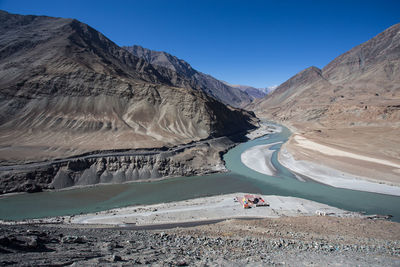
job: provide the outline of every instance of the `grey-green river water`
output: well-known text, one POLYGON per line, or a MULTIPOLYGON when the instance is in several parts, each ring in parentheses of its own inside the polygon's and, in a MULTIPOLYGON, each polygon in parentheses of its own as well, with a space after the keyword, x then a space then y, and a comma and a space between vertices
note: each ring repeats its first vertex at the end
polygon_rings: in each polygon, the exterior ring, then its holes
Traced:
POLYGON ((252 146, 273 143, 281 141, 286 142, 291 132, 286 128, 282 126, 282 132, 243 143, 228 151, 224 157, 229 173, 200 176, 171 178, 159 181, 104 185, 60 191, 17 195, 0 198, 0 219, 14 220, 85 213, 132 205, 161 203, 236 192, 245 192, 299 197, 312 200, 352 211, 361 211, 370 214, 390 214, 394 216, 392 220, 400 222, 400 197, 336 188, 310 181, 302 182, 296 179, 294 175, 277 161, 277 152, 280 148, 281 144, 274 145, 271 149, 276 150, 272 157, 272 162, 278 173, 274 176, 270 176, 253 171, 244 165, 240 159, 241 153, 252 146))

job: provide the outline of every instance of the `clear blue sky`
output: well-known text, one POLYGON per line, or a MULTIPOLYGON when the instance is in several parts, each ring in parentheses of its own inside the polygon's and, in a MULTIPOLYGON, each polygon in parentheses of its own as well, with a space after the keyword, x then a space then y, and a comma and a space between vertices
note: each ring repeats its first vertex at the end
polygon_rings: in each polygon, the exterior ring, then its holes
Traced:
POLYGON ((75 18, 95 28, 119 45, 130 45, 137 44, 155 50, 165 51, 187 61, 196 69, 231 83, 262 87, 280 84, 303 69, 313 65, 321 68, 342 53, 371 38, 392 25, 400 22, 400 0, 356 1, 347 0, 295 1, 262 1, 174 0, 108 1, 70 0, 66 1, 58 0, 43 1, 39 0, 0 0, 0 9, 13 13, 75 18))

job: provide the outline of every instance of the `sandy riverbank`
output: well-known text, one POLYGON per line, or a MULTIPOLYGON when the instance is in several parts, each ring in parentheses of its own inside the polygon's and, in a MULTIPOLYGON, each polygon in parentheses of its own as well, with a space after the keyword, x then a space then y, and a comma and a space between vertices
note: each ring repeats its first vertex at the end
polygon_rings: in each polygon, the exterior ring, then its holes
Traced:
POLYGON ((255 207, 248 209, 243 209, 242 204, 236 200, 236 197, 242 198, 246 193, 234 193, 217 196, 198 198, 183 201, 150 205, 134 206, 81 215, 57 217, 53 218, 28 220, 22 221, 19 223, 50 223, 61 222, 65 224, 82 225, 101 225, 118 226, 141 225, 150 225, 167 224, 229 219, 230 218, 276 218, 290 216, 316 216, 319 214, 328 214, 339 217, 360 217, 360 214, 343 210, 313 201, 292 197, 287 197, 268 195, 262 195, 262 198, 271 205, 267 207, 255 207))
POLYGON ((324 265, 328 262, 337 262, 351 266, 357 265, 368 266, 398 266, 399 260, 398 242, 399 238, 399 223, 380 220, 372 220, 359 214, 342 210, 312 201, 292 197, 270 196, 262 196, 271 206, 245 209, 233 199, 245 193, 230 194, 155 205, 128 207, 90 214, 52 218, 43 220, 33 220, 2 225, 0 232, 3 241, 0 245, 1 250, 11 252, 3 254, 3 261, 19 265, 53 265, 118 266, 143 264, 158 266, 172 265, 205 266, 221 265, 226 266, 260 266, 282 264, 293 266, 301 266, 324 265), (220 219, 216 222, 201 224, 204 220, 220 219), (180 222, 190 223, 179 226, 180 222))
POLYGON ((282 165, 294 172, 305 176, 311 179, 321 183, 335 187, 376 193, 400 196, 400 187, 373 182, 363 179, 363 177, 357 176, 334 169, 327 166, 304 160, 295 160, 293 156, 284 148, 280 150, 279 160, 282 165))
MULTIPOLYGON (((296 173, 307 177, 318 182, 335 187, 400 196, 400 164, 399 143, 396 142, 398 134, 394 127, 360 127, 328 129, 324 127, 316 129, 317 125, 298 125, 286 124, 295 133, 282 147, 278 155, 278 159, 282 165, 296 173)), ((269 175, 274 175, 274 169, 270 161, 271 152, 268 145, 252 147, 245 151, 241 157, 244 164, 255 171, 269 175)))
POLYGON ((303 175, 321 183, 336 187, 378 193, 400 196, 400 187, 398 186, 400 181, 400 175, 396 174, 400 171, 400 164, 389 160, 353 152, 326 144, 321 143, 298 134, 294 134, 287 143, 282 146, 278 158, 281 164, 287 168, 299 174, 303 175), (391 174, 387 175, 388 171, 391 174), (381 177, 386 175, 386 178, 381 177))
POLYGON ((330 156, 336 156, 354 159, 384 165, 395 168, 397 172, 400 171, 400 164, 387 160, 370 157, 342 150, 318 143, 314 141, 308 139, 300 135, 296 134, 292 137, 299 147, 305 148, 311 150, 315 150, 323 154, 330 156))

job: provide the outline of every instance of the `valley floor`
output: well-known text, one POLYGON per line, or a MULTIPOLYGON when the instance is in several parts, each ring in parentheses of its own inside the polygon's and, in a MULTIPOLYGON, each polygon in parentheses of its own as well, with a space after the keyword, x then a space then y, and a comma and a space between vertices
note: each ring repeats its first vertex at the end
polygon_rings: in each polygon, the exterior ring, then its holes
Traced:
MULTIPOLYGON (((95 213, 16 222, 3 222, 0 226, 0 265, 63 265, 108 266, 112 264, 118 266, 144 265, 163 266, 181 266, 234 265, 263 266, 267 265, 314 266, 338 265, 351 266, 400 266, 400 224, 381 220, 328 206, 317 202, 292 197, 270 196, 261 196, 270 206, 244 209, 239 201, 245 193, 230 194, 162 204, 128 207, 95 213)), ((338 155, 326 155, 328 150, 324 147, 322 155, 334 158, 338 155)), ((303 139, 296 139, 310 151, 310 143, 301 143, 303 139)), ((316 138, 309 141, 317 143, 316 138)))

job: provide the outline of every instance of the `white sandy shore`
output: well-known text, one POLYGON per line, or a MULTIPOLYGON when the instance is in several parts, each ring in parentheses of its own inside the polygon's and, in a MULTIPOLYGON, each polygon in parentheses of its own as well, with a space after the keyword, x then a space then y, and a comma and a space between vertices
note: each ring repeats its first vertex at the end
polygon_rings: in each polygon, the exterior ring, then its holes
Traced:
POLYGON ((271 196, 263 195, 263 199, 271 205, 268 207, 256 207, 249 209, 243 209, 241 204, 235 200, 236 196, 243 197, 244 193, 235 193, 217 196, 200 198, 177 202, 142 206, 136 206, 117 209, 91 214, 72 216, 74 217, 63 218, 73 224, 87 224, 120 225, 129 224, 142 225, 163 224, 223 219, 234 218, 275 218, 283 216, 315 216, 318 214, 328 214, 340 217, 359 216, 359 214, 343 210, 323 204, 303 199, 291 197, 271 196))
POLYGON ((221 220, 235 218, 275 218, 287 216, 318 216, 320 215, 342 217, 364 217, 359 213, 346 211, 320 203, 300 198, 269 195, 260 195, 271 206, 253 207, 249 209, 243 209, 242 204, 236 200, 236 197, 241 198, 248 193, 235 193, 216 196, 198 198, 183 201, 150 205, 134 206, 109 210, 100 212, 71 216, 63 216, 41 219, 34 219, 15 222, 4 221, 0 221, 0 224, 52 223, 62 223, 66 225, 86 225, 99 226, 103 225, 116 226, 126 226, 133 225, 142 226, 168 224, 207 221, 212 220, 221 220))
POLYGON ((283 143, 281 142, 277 142, 271 144, 255 146, 248 149, 241 154, 241 159, 242 163, 246 165, 249 168, 261 173, 273 176, 276 172, 276 170, 271 162, 271 158, 274 151, 269 148, 276 144, 283 143))
POLYGON ((299 135, 294 135, 293 139, 296 141, 298 146, 311 150, 315 150, 323 154, 325 154, 331 156, 337 156, 350 158, 369 162, 376 163, 400 169, 400 164, 397 164, 393 162, 386 160, 374 158, 345 151, 317 143, 299 135))
MULTIPOLYGON (((282 147, 279 154, 278 159, 281 164, 292 171, 310 178, 318 182, 335 187, 377 193, 400 196, 400 187, 391 185, 372 182, 367 180, 363 177, 357 176, 347 173, 322 165, 316 163, 303 160, 295 160, 293 156, 283 147, 282 147)), ((334 153, 339 154, 339 152, 332 148, 332 152, 329 149, 327 153, 334 153)), ((301 143, 305 145, 309 144, 313 147, 320 148, 309 142, 301 143)), ((351 156, 346 154, 344 155, 351 156)))

